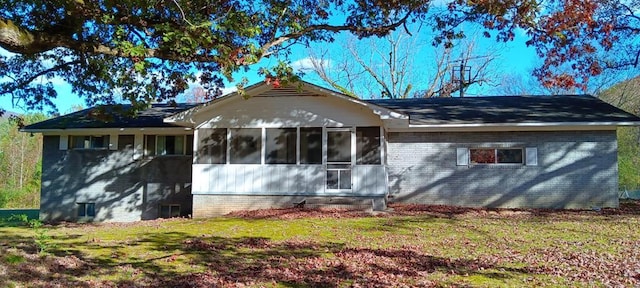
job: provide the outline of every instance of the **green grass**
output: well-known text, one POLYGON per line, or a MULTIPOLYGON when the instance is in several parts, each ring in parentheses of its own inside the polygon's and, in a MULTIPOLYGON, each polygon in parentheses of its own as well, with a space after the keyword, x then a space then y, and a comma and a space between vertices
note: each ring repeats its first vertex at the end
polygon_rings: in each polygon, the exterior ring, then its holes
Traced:
POLYGON ((547 212, 543 213, 504 211, 496 213, 469 212, 450 216, 427 212, 409 216, 405 215, 377 217, 306 217, 294 219, 243 219, 235 218, 158 220, 127 224, 72 224, 47 227, 55 248, 47 255, 38 255, 33 231, 26 227, 0 227, 0 281, 10 287, 43 287, 55 282, 60 286, 155 287, 231 287, 244 285, 251 287, 350 287, 416 286, 443 287, 451 286, 494 287, 551 287, 640 286, 640 211, 628 209, 620 213, 609 210, 601 212, 547 212))

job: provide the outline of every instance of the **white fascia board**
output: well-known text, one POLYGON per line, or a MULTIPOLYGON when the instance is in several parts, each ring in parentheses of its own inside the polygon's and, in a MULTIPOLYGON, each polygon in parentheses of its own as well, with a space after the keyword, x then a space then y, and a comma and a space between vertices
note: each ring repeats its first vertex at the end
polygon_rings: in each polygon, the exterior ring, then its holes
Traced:
POLYGON ((391 128, 390 130, 399 132, 408 131, 441 132, 462 132, 485 131, 560 131, 583 130, 614 130, 620 126, 640 126, 640 122, 573 122, 569 123, 556 122, 552 123, 520 123, 516 124, 510 123, 471 124, 443 124, 433 125, 409 124, 408 127, 398 127, 395 129, 391 128))
POLYGON ((85 128, 63 129, 21 129, 20 132, 35 133, 41 133, 44 135, 97 135, 120 134, 135 134, 139 133, 150 134, 193 134, 193 129, 189 127, 143 127, 141 128, 85 128))

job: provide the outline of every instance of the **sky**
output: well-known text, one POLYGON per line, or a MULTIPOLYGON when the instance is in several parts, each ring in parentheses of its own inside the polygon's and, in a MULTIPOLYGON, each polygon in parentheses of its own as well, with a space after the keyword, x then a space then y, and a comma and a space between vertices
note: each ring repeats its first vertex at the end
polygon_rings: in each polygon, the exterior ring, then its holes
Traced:
MULTIPOLYGON (((513 42, 505 43, 496 43, 495 40, 478 37, 477 41, 478 53, 491 49, 497 51, 493 69, 507 75, 518 75, 522 77, 530 77, 531 70, 536 66, 537 56, 533 48, 525 46, 526 36, 522 30, 513 42)), ((339 51, 345 48, 340 46, 346 44, 337 36, 338 40, 334 43, 313 43, 309 48, 301 45, 293 46, 289 60, 296 71, 306 72, 302 79, 326 87, 317 75, 310 70, 310 58, 312 54, 320 52, 320 48, 327 49, 331 52, 339 51)), ((59 96, 53 101, 56 105, 60 114, 72 113, 75 105, 85 105, 83 100, 71 92, 71 86, 62 79, 53 79, 53 83, 59 96)), ((430 36, 420 36, 416 52, 412 54, 414 67, 420 67, 420 73, 428 73, 428 68, 433 64, 435 48, 430 45, 430 36)), ((248 72, 237 73, 232 76, 237 82, 246 77, 249 84, 257 83, 263 79, 257 72, 260 67, 273 66, 278 63, 278 59, 268 58, 252 66, 248 72)), ((466 92, 468 96, 476 96, 494 94, 496 87, 486 85, 475 87, 466 92)), ((0 108, 19 113, 28 112, 13 106, 9 95, 0 95, 0 108)), ((235 83, 227 83, 227 87, 223 90, 226 94, 235 90, 235 83)), ((326 62, 331 70, 331 64, 342 60, 329 58, 326 62)), ((0 55, 10 55, 12 54, 0 48, 0 55)), ((414 32, 414 35, 419 35, 422 31, 414 32)))

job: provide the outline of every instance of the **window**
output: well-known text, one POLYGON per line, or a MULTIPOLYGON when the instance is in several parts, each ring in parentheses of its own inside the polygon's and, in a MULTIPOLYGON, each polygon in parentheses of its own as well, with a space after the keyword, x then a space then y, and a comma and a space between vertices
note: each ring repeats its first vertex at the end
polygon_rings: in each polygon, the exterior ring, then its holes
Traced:
POLYGON ((296 128, 266 128, 266 156, 265 163, 270 164, 296 164, 297 155, 296 151, 297 133, 296 128))
POLYGON ((193 155, 193 135, 145 135, 145 156, 166 155, 193 155))
POLYGON ((230 164, 261 164, 261 157, 262 129, 258 128, 247 128, 243 129, 230 129, 230 164))
POLYGON ((109 135, 101 135, 99 136, 70 136, 70 145, 69 145, 71 149, 107 149, 109 145, 109 135))
POLYGON ((180 217, 180 205, 176 204, 162 204, 164 205, 160 205, 160 218, 171 218, 180 217))
POLYGON ((380 127, 356 127, 356 151, 357 155, 356 162, 358 164, 381 164, 381 157, 380 134, 380 127))
POLYGON ((134 147, 134 142, 135 136, 133 135, 119 135, 118 138, 118 150, 132 150, 134 147))
POLYGON ((300 164, 322 164, 322 128, 318 127, 314 127, 308 128, 300 128, 300 164))
POLYGON ((327 163, 332 162, 333 163, 337 162, 350 163, 351 161, 351 131, 347 130, 336 130, 332 131, 327 131, 327 163))
POLYGON ((227 129, 223 128, 212 129, 210 128, 201 128, 198 132, 198 147, 196 163, 201 164, 226 164, 227 146, 227 129))
POLYGON ((523 149, 519 148, 496 148, 498 149, 490 148, 478 148, 469 150, 470 160, 471 164, 523 164, 523 149))
POLYGON ((77 203, 78 207, 78 217, 95 217, 96 213, 95 212, 95 203, 77 203))

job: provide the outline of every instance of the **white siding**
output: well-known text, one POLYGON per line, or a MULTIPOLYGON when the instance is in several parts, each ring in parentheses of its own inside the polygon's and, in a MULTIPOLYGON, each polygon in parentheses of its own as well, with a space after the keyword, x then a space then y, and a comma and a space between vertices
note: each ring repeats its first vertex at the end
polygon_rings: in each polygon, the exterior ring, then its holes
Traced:
MULTIPOLYGON (((323 165, 231 165, 209 164, 193 164, 193 194, 232 194, 241 195, 245 194, 258 195, 325 195, 325 169, 323 165)), ((383 166, 367 165, 355 165, 353 169, 353 190, 346 194, 355 196, 376 195, 381 196, 386 194, 386 177, 383 166)), ((337 195, 333 192, 327 192, 326 195, 337 195)))
POLYGON ((265 127, 270 128, 293 127, 337 127, 360 126, 381 126, 382 122, 371 110, 361 105, 333 97, 312 96, 302 97, 271 97, 253 97, 246 100, 239 97, 221 105, 219 109, 214 109, 198 116, 196 123, 199 127, 208 128, 260 128, 265 127))

